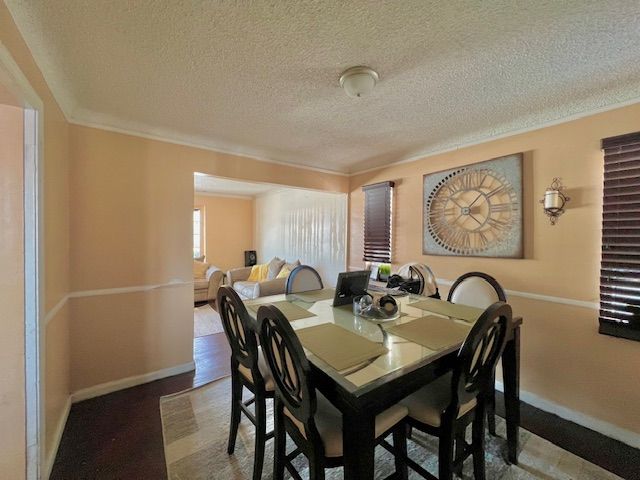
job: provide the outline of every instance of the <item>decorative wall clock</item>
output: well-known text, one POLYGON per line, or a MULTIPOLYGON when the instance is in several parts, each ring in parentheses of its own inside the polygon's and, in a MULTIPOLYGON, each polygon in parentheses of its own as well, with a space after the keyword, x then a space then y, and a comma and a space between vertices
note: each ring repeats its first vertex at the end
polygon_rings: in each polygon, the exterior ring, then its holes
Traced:
POLYGON ((522 211, 522 154, 519 153, 445 171, 424 175, 423 182, 424 194, 423 241, 423 254, 436 255, 499 257, 523 258, 522 211))

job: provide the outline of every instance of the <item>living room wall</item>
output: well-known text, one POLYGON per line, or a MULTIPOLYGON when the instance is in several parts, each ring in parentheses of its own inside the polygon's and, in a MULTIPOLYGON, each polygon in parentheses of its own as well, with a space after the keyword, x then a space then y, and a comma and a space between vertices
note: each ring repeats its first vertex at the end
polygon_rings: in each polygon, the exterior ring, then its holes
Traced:
POLYGON ((324 192, 288 188, 280 189, 257 196, 255 203, 256 233, 256 246, 259 263, 265 263, 277 256, 291 262, 298 260, 317 269, 326 286, 335 286, 338 273, 344 271, 346 266, 347 232, 346 218, 347 214, 347 200, 346 195, 324 192))
POLYGON ((223 271, 244 266, 244 251, 254 249, 254 197, 242 197, 196 194, 194 200, 194 207, 202 207, 204 211, 204 222, 206 262, 217 267, 223 271))
POLYGON ((388 180, 395 181, 393 240, 393 262, 396 267, 410 261, 425 262, 446 285, 465 272, 482 271, 491 274, 508 290, 515 314, 523 317, 521 386, 524 400, 640 447, 640 417, 637 406, 640 402, 640 386, 632 380, 640 369, 640 343, 598 334, 598 301, 603 169, 603 155, 599 147, 602 138, 640 130, 640 103, 557 125, 352 176, 350 184, 350 267, 359 269, 362 265, 363 185, 388 180), (423 175, 518 152, 525 152, 524 185, 525 259, 509 259, 422 255, 423 175), (566 212, 555 226, 551 226, 538 201, 554 177, 562 177, 571 198, 566 212))

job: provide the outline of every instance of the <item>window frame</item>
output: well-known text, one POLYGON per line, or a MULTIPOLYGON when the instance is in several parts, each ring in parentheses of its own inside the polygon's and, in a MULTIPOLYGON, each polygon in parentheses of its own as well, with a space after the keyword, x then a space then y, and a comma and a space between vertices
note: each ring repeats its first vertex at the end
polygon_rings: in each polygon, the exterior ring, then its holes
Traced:
POLYGON ((193 258, 206 257, 205 244, 206 246, 205 237, 205 209, 204 205, 195 205, 193 209, 192 217, 192 246, 193 258), (193 218, 193 214, 197 211, 200 211, 199 231, 199 249, 200 255, 196 256, 195 251, 195 219, 193 218))
POLYGON ((599 333, 640 341, 640 227, 640 147, 640 132, 602 139, 602 148, 604 155, 602 226, 602 235, 599 289, 599 333))
POLYGON ((363 186, 362 190, 364 194, 363 217, 363 261, 375 264, 391 264, 393 255, 393 225, 394 217, 393 212, 395 188, 395 184, 391 180, 363 186), (383 221, 379 216, 372 220, 366 212, 371 209, 381 209, 385 212, 383 221), (376 235, 377 238, 370 238, 373 234, 372 230, 378 230, 382 232, 382 235, 376 235))

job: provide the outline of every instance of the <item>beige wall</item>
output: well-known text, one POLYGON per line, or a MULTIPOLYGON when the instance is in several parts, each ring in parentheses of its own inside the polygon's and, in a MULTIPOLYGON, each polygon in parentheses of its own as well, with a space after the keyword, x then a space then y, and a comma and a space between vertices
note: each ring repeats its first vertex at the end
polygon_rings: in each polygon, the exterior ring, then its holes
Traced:
POLYGON ((254 198, 244 198, 204 195, 195 195, 194 202, 194 207, 200 207, 204 209, 204 222, 206 262, 219 268, 224 271, 230 269, 244 266, 244 251, 254 249, 254 198))
MULTIPOLYGON (((44 200, 45 312, 51 311, 68 293, 69 247, 68 208, 68 125, 13 21, 4 3, 0 1, 0 43, 7 49, 44 104, 44 200)), ((68 312, 63 307, 49 322, 42 333, 45 337, 45 358, 46 370, 44 374, 45 389, 44 396, 46 434, 45 455, 50 459, 55 437, 55 428, 63 417, 69 392, 69 366, 66 360, 68 339, 68 312)), ((25 414, 18 415, 17 398, 5 400, 0 418, 0 441, 3 446, 0 450, 3 460, 8 450, 4 448, 4 441, 18 443, 16 439, 21 438, 25 414)), ((0 470, 7 478, 18 479, 24 477, 24 457, 17 471, 4 466, 0 470)), ((6 339, 16 345, 24 344, 19 332, 3 332, 6 339)), ((1 379, 10 378, 2 374, 1 379)), ((9 363, 3 362, 4 369, 9 363)), ((19 371, 15 367, 12 372, 19 371)))
MULTIPOLYGON (((393 259, 395 264, 422 260, 432 267, 437 277, 451 280, 468 271, 479 270, 493 275, 508 289, 593 302, 598 302, 603 161, 600 145, 601 138, 640 130, 640 104, 554 126, 390 167, 351 177, 351 223, 350 266, 362 265, 362 237, 363 185, 386 180, 396 181, 393 259), (501 259, 422 256, 422 180, 423 174, 481 161, 517 152, 525 152, 524 206, 526 259, 501 259), (562 177, 571 198, 567 212, 555 227, 550 225, 537 201, 555 176, 562 177)), ((522 348, 522 389, 573 410, 632 431, 640 433, 640 386, 630 381, 640 370, 640 343, 598 335, 597 310, 513 297, 515 313, 524 317, 522 348)))
POLYGON ((25 417, 24 334, 24 303, 23 192, 23 109, 12 106, 0 105, 0 201, 3 213, 0 229, 0 292, 0 305, 2 305, 2 324, 3 332, 0 338, 0 362, 2 385, 0 392, 0 403, 3 407, 0 416, 2 434, 0 434, 0 473, 13 472, 8 478, 24 478, 25 452, 26 441, 24 421, 25 417))
MULTIPOLYGON (((192 210, 194 203, 193 173, 198 172, 230 178, 345 192, 348 188, 348 177, 324 174, 138 137, 73 125, 70 129, 72 164, 70 190, 71 220, 71 272, 72 292, 83 292, 84 297, 71 299, 71 374, 73 391, 181 365, 192 361, 192 286, 166 286, 171 282, 192 282, 192 210), (136 292, 123 294, 112 290, 127 287, 136 292), (142 291, 148 286, 157 286, 153 291, 142 291), (164 305, 160 310, 152 305, 164 305)), ((224 260, 229 267, 243 261, 237 252, 234 257, 224 260)))

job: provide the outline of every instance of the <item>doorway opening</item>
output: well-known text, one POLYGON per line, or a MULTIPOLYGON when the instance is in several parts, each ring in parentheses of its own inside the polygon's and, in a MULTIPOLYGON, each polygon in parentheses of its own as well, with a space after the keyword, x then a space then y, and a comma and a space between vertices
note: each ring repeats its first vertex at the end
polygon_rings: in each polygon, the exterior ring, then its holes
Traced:
POLYGON ((3 345, 3 356, 6 364, 23 361, 24 369, 12 372, 10 379, 3 379, 7 397, 11 399, 13 391, 20 392, 7 408, 11 408, 13 425, 6 426, 5 436, 21 451, 10 452, 26 458, 26 476, 29 480, 44 477, 44 398, 43 351, 44 339, 42 333, 43 318, 42 245, 42 187, 40 161, 42 130, 42 103, 6 49, 0 44, 0 194, 3 207, 2 264, 7 267, 3 273, 1 299, 4 310, 6 335, 3 345), (15 440, 24 435, 24 444, 15 440))
POLYGON ((287 273, 298 264, 310 265, 317 270, 326 286, 334 287, 338 273, 346 270, 347 206, 347 194, 312 190, 273 184, 234 180, 195 172, 194 177, 193 237, 194 283, 194 336, 196 340, 201 337, 222 332, 221 322, 213 304, 213 308, 209 305, 221 285, 229 285, 244 299, 284 293, 287 273), (278 271, 269 272, 270 277, 264 282, 249 281, 251 265, 268 263, 277 256, 283 262, 278 271))

